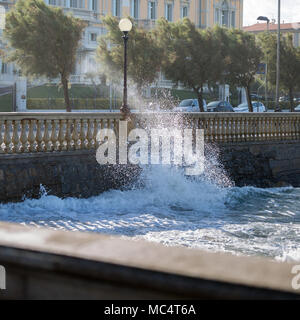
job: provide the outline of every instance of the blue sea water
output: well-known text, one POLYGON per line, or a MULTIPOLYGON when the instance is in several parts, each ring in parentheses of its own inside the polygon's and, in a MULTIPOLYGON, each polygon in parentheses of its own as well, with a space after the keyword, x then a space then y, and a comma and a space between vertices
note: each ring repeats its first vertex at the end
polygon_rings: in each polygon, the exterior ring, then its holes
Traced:
POLYGON ((239 188, 232 186, 227 180, 218 181, 204 177, 194 180, 186 178, 181 171, 175 168, 164 167, 146 168, 142 177, 144 185, 128 190, 112 190, 95 197, 87 199, 68 198, 64 199, 42 193, 40 199, 27 199, 20 203, 0 204, 0 220, 13 222, 36 227, 46 227, 57 230, 65 230, 91 232, 97 232, 161 243, 167 246, 182 246, 207 250, 215 252, 229 252, 237 255, 258 256, 264 256, 283 261, 300 261, 300 189, 289 187, 285 188, 263 189, 248 187, 239 188))

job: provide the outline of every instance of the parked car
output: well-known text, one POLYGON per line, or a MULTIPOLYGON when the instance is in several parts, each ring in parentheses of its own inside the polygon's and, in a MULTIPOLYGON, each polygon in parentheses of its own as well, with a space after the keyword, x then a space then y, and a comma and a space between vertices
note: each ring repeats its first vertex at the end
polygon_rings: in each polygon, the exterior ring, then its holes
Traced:
MULTIPOLYGON (((253 101, 252 104, 253 108, 253 112, 265 112, 267 111, 266 108, 263 103, 255 101, 253 101)), ((248 104, 246 103, 242 103, 244 104, 241 104, 233 110, 236 112, 249 112, 248 104)))
POLYGON ((260 95, 253 93, 250 94, 251 99, 261 99, 264 98, 260 95))
POLYGON ((234 110, 232 106, 229 102, 225 101, 212 101, 214 102, 210 102, 207 106, 207 111, 210 112, 234 112, 234 110))
MULTIPOLYGON (((199 104, 197 99, 188 99, 181 101, 181 102, 178 107, 176 107, 172 110, 175 112, 200 112, 199 104)), ((207 105, 205 100, 203 98, 203 106, 205 111, 207 111, 207 105)))
POLYGON ((288 102, 289 101, 289 97, 285 96, 281 96, 279 99, 279 102, 288 102))
POLYGON ((295 110, 294 108, 295 112, 300 112, 300 104, 296 107, 295 106, 295 110))

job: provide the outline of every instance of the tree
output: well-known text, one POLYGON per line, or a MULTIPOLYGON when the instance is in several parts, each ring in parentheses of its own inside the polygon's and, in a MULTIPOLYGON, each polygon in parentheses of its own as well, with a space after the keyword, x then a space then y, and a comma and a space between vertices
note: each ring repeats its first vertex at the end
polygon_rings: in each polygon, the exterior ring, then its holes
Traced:
POLYGON ((253 112, 253 108, 251 98, 251 93, 250 91, 251 85, 255 78, 260 63, 262 58, 262 52, 260 48, 256 42, 255 37, 251 34, 240 30, 234 29, 229 29, 228 32, 228 44, 227 49, 228 51, 226 64, 227 64, 226 70, 227 69, 225 78, 228 83, 235 86, 245 88, 249 110, 251 112, 253 112))
POLYGON ((6 16, 6 24, 4 33, 12 50, 8 61, 15 61, 21 68, 23 73, 27 75, 42 76, 52 79, 60 76, 62 86, 63 86, 66 110, 71 111, 68 88, 69 84, 69 77, 75 67, 76 59, 76 54, 85 24, 80 20, 69 15, 65 15, 62 9, 48 6, 41 0, 18 0, 15 6, 6 16))
MULTIPOLYGON (((293 43, 293 39, 291 33, 285 37, 281 37, 280 50, 280 88, 288 93, 289 98, 290 102, 290 108, 291 112, 294 112, 294 93, 296 89, 300 87, 300 49, 294 47, 293 43)), ((275 87, 276 83, 276 73, 277 51, 277 38, 275 34, 265 33, 259 36, 260 44, 264 53, 266 62, 268 60, 268 76, 271 86, 275 87)))
MULTIPOLYGON (((129 34, 128 47, 128 61, 127 68, 128 76, 135 84, 141 97, 142 94, 142 89, 151 84, 157 77, 158 71, 160 70, 161 54, 161 49, 156 44, 154 37, 153 32, 144 30, 133 25, 133 27, 129 34)), ((117 18, 111 16, 107 16, 102 20, 107 30, 107 35, 99 39, 99 45, 97 49, 97 58, 101 65, 102 72, 111 80, 119 82, 122 78, 124 59, 124 45, 121 32, 118 25, 119 22, 117 18)))
POLYGON ((162 69, 168 79, 172 80, 177 83, 182 82, 184 86, 192 89, 197 95, 201 113, 204 112, 203 101, 203 90, 204 84, 212 85, 221 80, 224 73, 224 51, 221 50, 223 43, 225 33, 224 29, 217 27, 213 29, 203 30, 197 29, 193 23, 187 18, 175 23, 170 23, 165 19, 160 19, 156 30, 157 40, 161 48, 164 48, 164 56, 162 62, 162 69))

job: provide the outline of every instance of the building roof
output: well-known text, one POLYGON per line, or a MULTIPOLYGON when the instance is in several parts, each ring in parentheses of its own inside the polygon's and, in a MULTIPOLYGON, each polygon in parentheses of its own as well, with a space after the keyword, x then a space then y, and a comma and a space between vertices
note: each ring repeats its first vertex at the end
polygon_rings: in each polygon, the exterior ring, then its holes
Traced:
MULTIPOLYGON (((256 23, 256 24, 249 26, 243 27, 243 30, 249 32, 262 32, 267 30, 267 24, 265 23, 256 23)), ((298 29, 300 32, 300 22, 296 22, 294 23, 282 23, 280 26, 282 31, 286 30, 295 31, 298 29)), ((277 31, 278 24, 270 23, 269 28, 270 31, 277 31)))

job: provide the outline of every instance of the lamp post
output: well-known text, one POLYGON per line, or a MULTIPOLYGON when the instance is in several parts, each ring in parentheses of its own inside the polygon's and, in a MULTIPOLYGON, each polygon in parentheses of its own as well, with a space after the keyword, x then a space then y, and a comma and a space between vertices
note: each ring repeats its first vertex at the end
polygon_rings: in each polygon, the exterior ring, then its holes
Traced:
POLYGON ((280 30, 281 12, 281 0, 278 0, 278 20, 277 39, 277 65, 276 70, 277 68, 276 75, 276 106, 275 110, 276 112, 280 112, 279 101, 279 92, 280 74, 280 30))
POLYGON ((122 106, 120 110, 124 115, 126 117, 128 117, 130 113, 130 110, 127 104, 127 48, 128 34, 131 30, 132 28, 132 24, 130 20, 126 18, 120 20, 119 25, 120 30, 124 33, 122 37, 124 41, 124 75, 123 94, 123 102, 122 106))
MULTIPOLYGON (((268 55, 267 58, 265 72, 265 103, 267 103, 268 97, 268 55)), ((268 17, 262 16, 260 16, 256 19, 259 21, 267 21, 267 32, 269 32, 269 25, 270 21, 268 17)))

